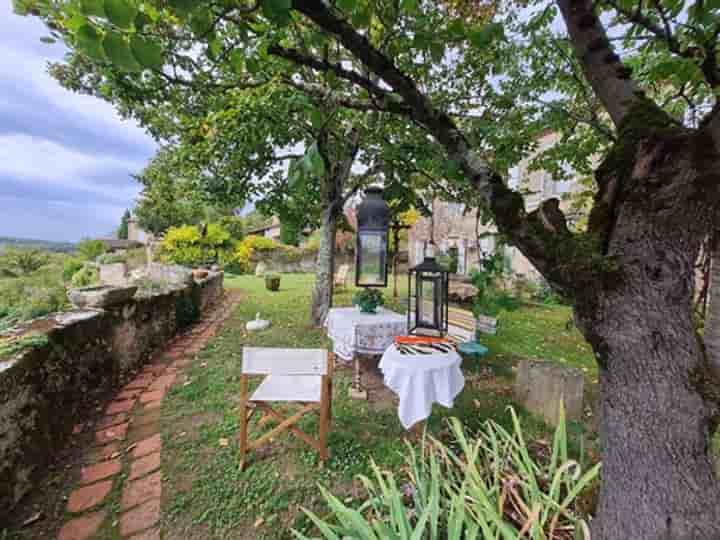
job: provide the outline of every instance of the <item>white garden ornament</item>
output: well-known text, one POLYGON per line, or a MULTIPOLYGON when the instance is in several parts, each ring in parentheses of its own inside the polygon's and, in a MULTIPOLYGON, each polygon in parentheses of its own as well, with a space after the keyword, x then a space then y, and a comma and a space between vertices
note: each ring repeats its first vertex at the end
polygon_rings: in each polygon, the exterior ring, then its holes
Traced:
POLYGON ((263 330, 269 327, 271 321, 260 319, 260 313, 258 312, 255 319, 246 323, 246 329, 249 331, 254 331, 263 330))

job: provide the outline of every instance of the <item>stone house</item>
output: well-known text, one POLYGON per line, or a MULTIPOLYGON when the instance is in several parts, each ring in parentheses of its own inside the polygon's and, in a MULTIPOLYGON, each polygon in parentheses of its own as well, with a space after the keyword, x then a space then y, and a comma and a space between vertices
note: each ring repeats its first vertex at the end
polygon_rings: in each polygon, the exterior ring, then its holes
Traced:
POLYGON ((272 216, 269 222, 260 227, 256 227, 247 231, 248 235, 262 236, 280 242, 281 230, 280 221, 278 216, 272 216))
MULTIPOLYGON (((466 276, 479 265, 480 257, 495 253, 497 246, 496 236, 498 232, 493 225, 485 226, 476 223, 477 212, 474 208, 467 211, 465 204, 435 199, 432 204, 433 218, 422 218, 410 229, 408 237, 408 255, 410 264, 415 265, 422 261, 426 242, 433 238, 439 252, 457 256, 458 264, 457 274, 466 276)), ((552 198, 560 198, 562 208, 567 212, 570 204, 565 195, 580 189, 579 183, 575 180, 554 182, 549 172, 541 170, 530 171, 530 163, 534 157, 554 144, 559 136, 553 132, 547 132, 539 138, 537 148, 534 153, 521 161, 511 174, 510 186, 524 193, 525 205, 528 212, 537 209, 542 201, 552 198)), ((509 246, 505 248, 511 270, 515 275, 535 279, 540 276, 532 265, 516 248, 509 246)))

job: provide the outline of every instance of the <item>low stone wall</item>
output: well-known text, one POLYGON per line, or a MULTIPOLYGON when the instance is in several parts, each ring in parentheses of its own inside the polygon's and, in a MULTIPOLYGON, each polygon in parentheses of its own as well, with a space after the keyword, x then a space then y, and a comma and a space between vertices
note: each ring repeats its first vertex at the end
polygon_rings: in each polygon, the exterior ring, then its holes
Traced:
POLYGON ((565 410, 565 416, 568 421, 578 421, 582 420, 583 406, 584 378, 583 372, 579 369, 560 365, 550 361, 534 360, 527 360, 520 362, 514 388, 515 399, 531 412, 541 417, 549 424, 553 426, 558 425, 560 405, 562 402, 565 410))
POLYGON ((93 406, 121 384, 159 348, 181 328, 223 296, 223 273, 215 273, 193 283, 147 296, 136 297, 125 303, 102 309, 75 310, 35 320, 12 332, 45 337, 34 341, 34 345, 13 357, 0 360, 0 529, 4 526, 3 519, 29 490, 52 456, 63 447, 74 426, 83 420, 93 406))

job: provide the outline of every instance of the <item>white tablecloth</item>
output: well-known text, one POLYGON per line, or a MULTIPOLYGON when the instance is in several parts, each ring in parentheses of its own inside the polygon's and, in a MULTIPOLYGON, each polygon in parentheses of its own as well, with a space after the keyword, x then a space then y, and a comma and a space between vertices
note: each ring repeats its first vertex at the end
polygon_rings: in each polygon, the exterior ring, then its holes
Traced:
POLYGON ((390 310, 379 308, 376 314, 368 314, 360 312, 355 306, 346 308, 331 308, 328 314, 326 322, 327 334, 332 341, 334 353, 342 359, 347 360, 352 360, 355 354, 381 354, 393 343, 394 337, 407 334, 407 320, 405 315, 401 315, 390 310))
POLYGON ((403 426, 407 429, 430 416, 433 403, 438 403, 448 408, 452 408, 454 400, 464 387, 464 377, 460 368, 462 360, 459 354, 454 351, 446 354, 412 355, 402 355, 392 344, 383 355, 378 368, 383 372, 385 384, 399 396, 398 415, 403 426))

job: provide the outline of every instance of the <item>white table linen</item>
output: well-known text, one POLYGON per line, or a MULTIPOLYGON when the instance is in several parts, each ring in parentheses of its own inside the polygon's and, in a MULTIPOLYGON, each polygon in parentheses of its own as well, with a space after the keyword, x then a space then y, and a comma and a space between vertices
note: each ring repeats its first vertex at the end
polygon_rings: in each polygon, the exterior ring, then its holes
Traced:
POLYGON ((362 313, 357 307, 345 307, 343 308, 331 308, 329 312, 325 323, 328 336, 333 342, 333 352, 342 359, 348 361, 352 360, 356 354, 363 354, 380 355, 392 344, 395 337, 407 334, 407 321, 406 316, 379 307, 376 314, 370 314, 362 313))
POLYGON ((403 426, 408 429, 418 422, 425 420, 430 416, 433 403, 438 403, 447 408, 452 408, 454 400, 464 387, 464 377, 461 369, 462 357, 456 352, 421 355, 402 355, 393 344, 383 354, 379 366, 384 376, 385 385, 398 395, 399 399, 398 415, 403 426))

